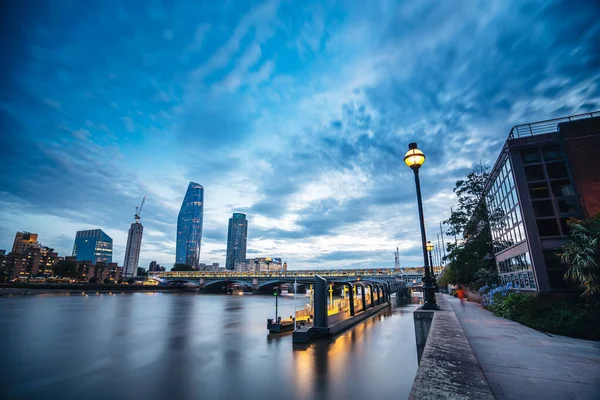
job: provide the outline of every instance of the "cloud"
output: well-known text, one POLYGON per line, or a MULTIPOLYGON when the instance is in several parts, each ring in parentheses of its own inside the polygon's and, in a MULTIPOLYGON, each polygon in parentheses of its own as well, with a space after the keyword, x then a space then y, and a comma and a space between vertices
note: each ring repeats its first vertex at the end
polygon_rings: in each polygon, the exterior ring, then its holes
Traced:
POLYGON ((194 2, 183 0, 175 10, 158 5, 149 10, 119 9, 104 1, 89 8, 57 6, 56 12, 13 5, 7 11, 9 24, 2 25, 2 54, 10 55, 2 65, 0 103, 0 199, 2 203, 0 247, 9 247, 16 229, 37 231, 67 255, 75 229, 100 226, 116 236, 116 260, 122 260, 123 241, 136 204, 148 193, 143 219, 145 230, 141 265, 154 259, 169 266, 174 260, 176 218, 188 181, 199 181, 207 188, 202 262, 224 262, 227 221, 233 211, 249 214, 249 248, 257 255, 283 256, 294 267, 392 266, 394 247, 400 247, 404 266, 420 264, 419 241, 414 235, 416 217, 413 174, 402 162, 408 143, 416 140, 428 156, 421 175, 428 231, 436 232, 453 202, 452 187, 476 162, 493 163, 512 125, 600 109, 600 49, 598 45, 600 4, 517 0, 434 2, 382 1, 341 3, 264 1, 256 5, 212 3, 210 19, 194 2), (66 30, 62 19, 75 17, 85 29, 66 30))

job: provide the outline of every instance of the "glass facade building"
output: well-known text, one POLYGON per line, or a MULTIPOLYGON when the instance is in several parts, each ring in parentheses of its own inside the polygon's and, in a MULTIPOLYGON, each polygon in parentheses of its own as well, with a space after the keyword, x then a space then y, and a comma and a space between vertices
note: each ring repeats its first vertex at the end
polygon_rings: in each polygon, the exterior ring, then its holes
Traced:
POLYGON ((245 214, 239 213, 234 213, 231 219, 229 219, 226 258, 226 270, 235 270, 235 262, 244 262, 246 258, 248 221, 245 214))
MULTIPOLYGON (((600 118, 593 113, 517 126, 513 128, 495 164, 484 190, 496 263, 501 284, 510 282, 521 290, 543 291, 572 289, 572 284, 563 278, 568 266, 562 264, 557 254, 566 242, 569 231, 567 220, 572 217, 581 218, 591 214, 582 209, 586 199, 596 199, 598 194, 584 190, 587 186, 577 186, 573 176, 583 170, 576 165, 581 162, 582 153, 576 154, 573 149, 580 149, 583 140, 600 142, 600 118)), ((595 176, 590 178, 585 170, 588 181, 600 181, 599 172, 592 172, 595 176)), ((592 162, 598 157, 591 152, 585 156, 592 162)))
POLYGON ((190 181, 178 216, 177 227, 176 250, 176 263, 185 264, 198 268, 202 234, 204 189, 200 184, 190 181))
POLYGON ((77 231, 72 256, 76 258, 79 261, 91 261, 93 265, 98 262, 111 263, 112 261, 113 243, 112 239, 100 229, 93 230, 77 231))

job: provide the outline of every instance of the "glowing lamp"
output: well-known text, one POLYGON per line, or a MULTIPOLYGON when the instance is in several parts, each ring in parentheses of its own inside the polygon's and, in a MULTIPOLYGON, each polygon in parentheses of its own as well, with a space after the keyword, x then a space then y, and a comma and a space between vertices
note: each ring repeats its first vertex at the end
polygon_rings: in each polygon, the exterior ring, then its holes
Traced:
POLYGON ((419 169, 424 162, 426 157, 422 151, 417 148, 417 143, 410 143, 408 152, 405 154, 404 161, 406 165, 413 169, 419 169))
POLYGON ((433 243, 431 241, 427 241, 426 247, 427 251, 431 252, 432 250, 433 252, 434 247, 433 243))

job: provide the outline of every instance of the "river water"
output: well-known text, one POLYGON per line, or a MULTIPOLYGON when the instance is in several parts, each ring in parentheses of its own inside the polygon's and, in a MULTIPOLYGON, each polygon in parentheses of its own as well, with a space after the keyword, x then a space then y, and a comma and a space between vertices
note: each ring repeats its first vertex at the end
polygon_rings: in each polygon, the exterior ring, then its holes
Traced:
MULTIPOLYGON (((292 345, 291 334, 269 335, 266 329, 266 319, 274 316, 274 297, 253 295, 221 295, 157 293, 133 293, 135 294, 46 295, 0 298, 0 398, 15 399, 352 399, 403 399, 408 397, 417 369, 417 361, 412 314, 416 304, 389 309, 330 340, 299 347, 292 345)), ((281 296, 279 300, 280 315, 290 316, 294 309, 293 296, 281 296)), ((298 306, 307 302, 307 298, 298 297, 298 306)))

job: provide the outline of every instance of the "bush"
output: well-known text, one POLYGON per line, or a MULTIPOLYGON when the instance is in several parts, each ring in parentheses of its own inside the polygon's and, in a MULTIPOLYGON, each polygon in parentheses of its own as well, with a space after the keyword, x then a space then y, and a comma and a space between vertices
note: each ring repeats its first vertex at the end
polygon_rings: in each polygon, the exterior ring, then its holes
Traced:
POLYGON ((92 284, 97 283, 98 279, 95 277, 91 277, 88 282, 92 284))
POLYGON ((560 298, 551 296, 510 291, 506 291, 505 287, 499 287, 490 291, 482 297, 487 298, 487 302, 484 306, 498 316, 512 320, 537 330, 555 334, 593 340, 600 340, 600 319, 596 316, 600 315, 600 308, 597 303, 585 302, 578 298, 560 298))

